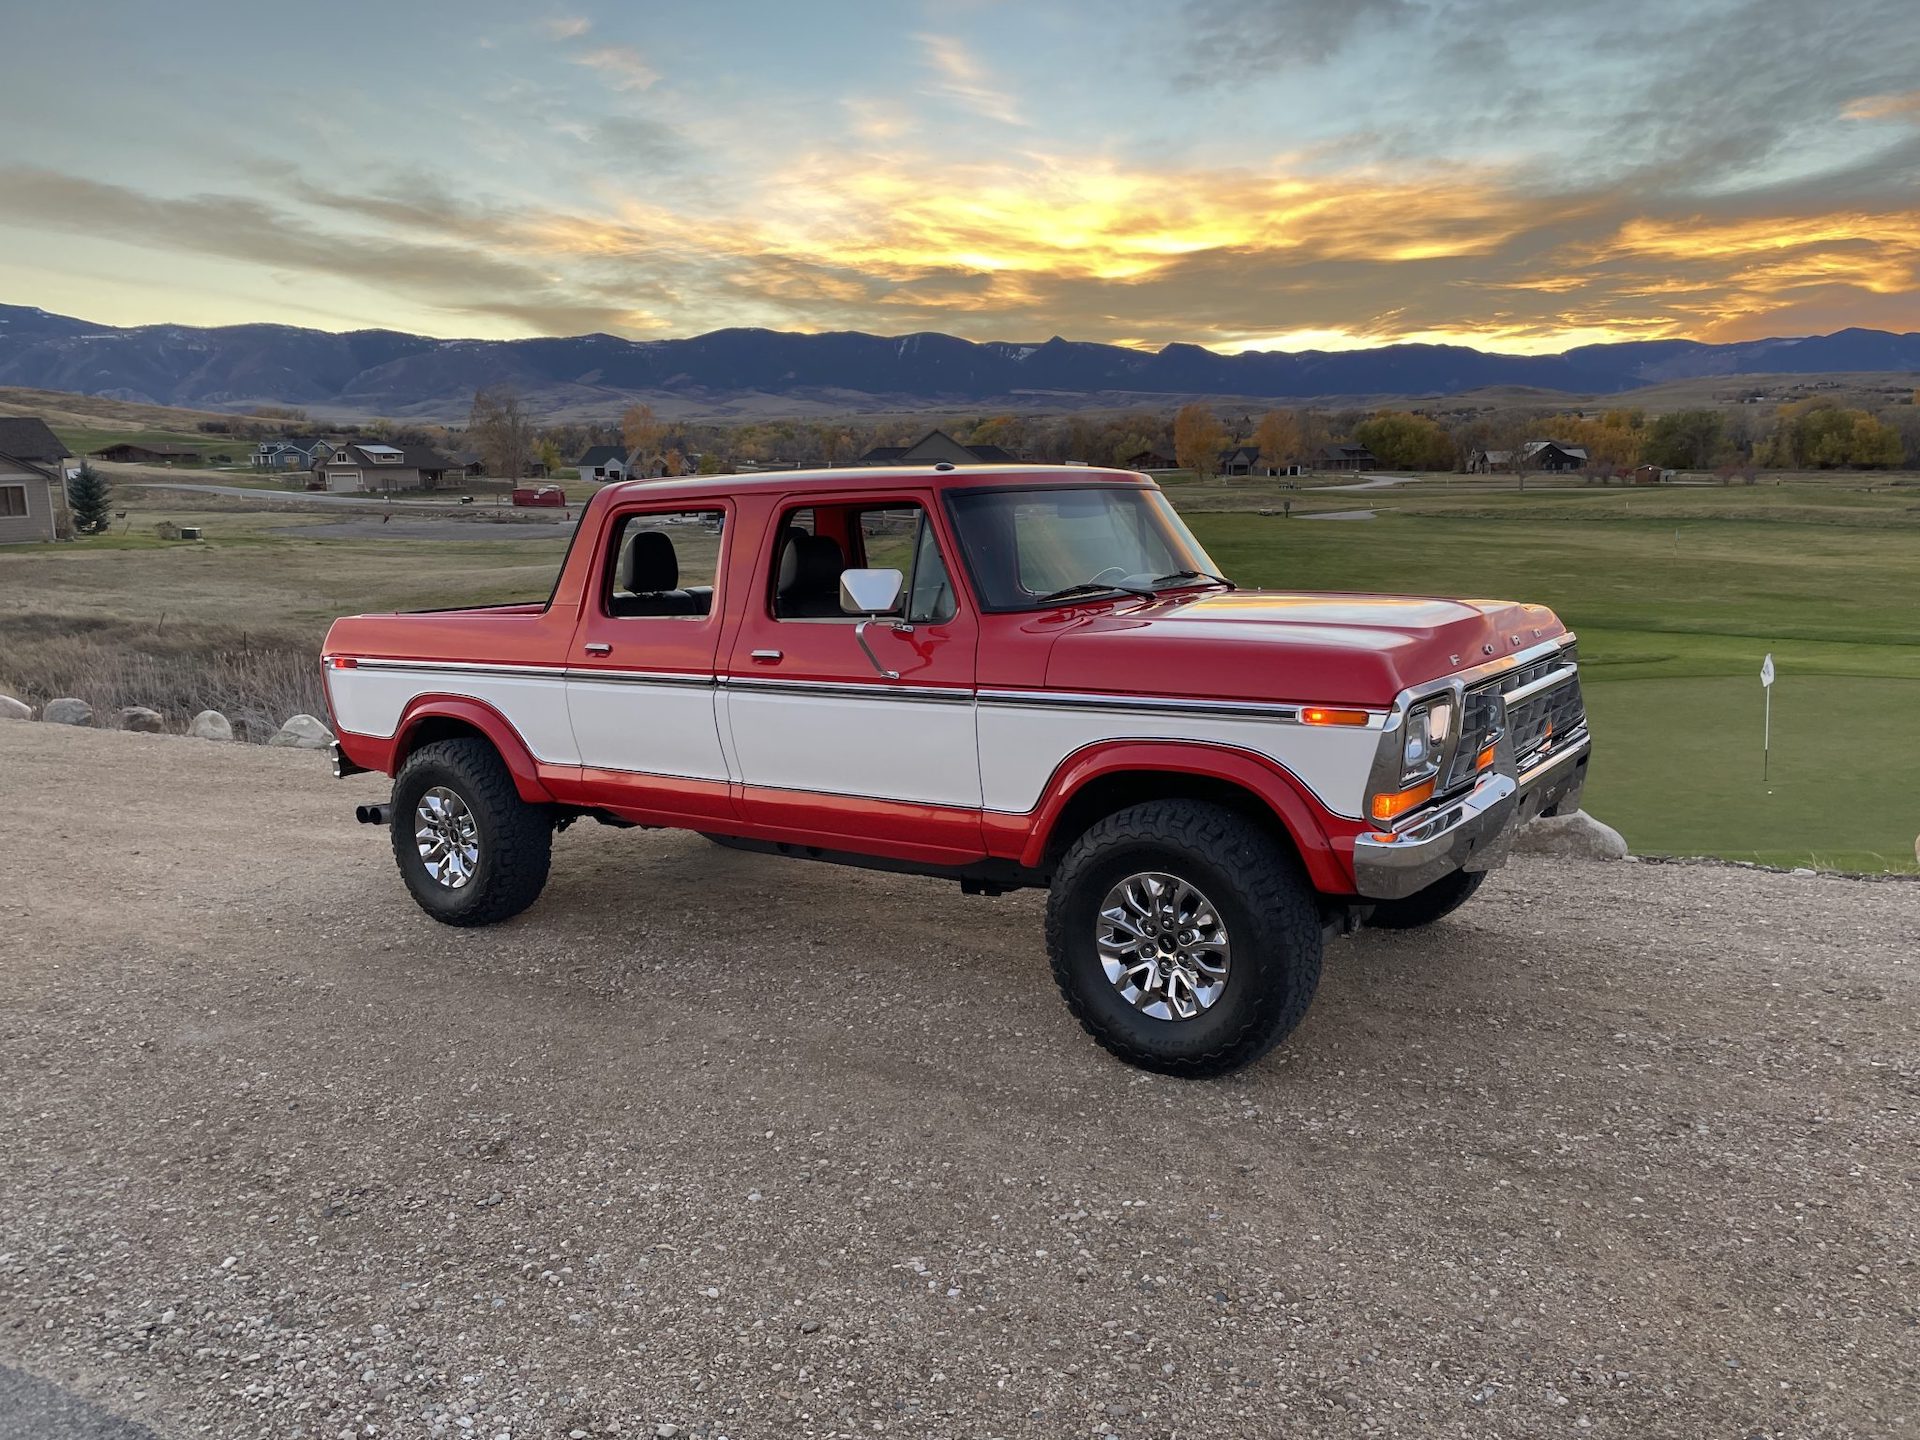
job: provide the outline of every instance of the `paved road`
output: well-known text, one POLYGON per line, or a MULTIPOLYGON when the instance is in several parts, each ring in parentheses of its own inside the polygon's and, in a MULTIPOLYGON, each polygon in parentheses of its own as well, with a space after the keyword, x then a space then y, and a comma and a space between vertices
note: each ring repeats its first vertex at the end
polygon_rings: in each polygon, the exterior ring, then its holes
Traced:
POLYGON ((1408 483, 1420 477, 1396 475, 1366 474, 1356 483, 1315 487, 1315 493, 1346 491, 1367 491, 1390 488, 1408 483))
POLYGON ((385 793, 378 776, 331 782, 318 756, 0 721, 0 777, 10 833, 0 919, 0 1360, 173 1437, 514 1436, 624 1435, 993 1437, 1783 1437, 1912 1435, 1920 1421, 1915 1355, 1920 1246, 1920 887, 1695 867, 1519 862, 1427 936, 1369 932, 1337 945, 1307 1024, 1263 1065, 1228 1082, 1184 1083, 1127 1071, 1086 1042, 1053 992, 1040 949, 1038 896, 972 899, 943 884, 719 851, 692 837, 577 826, 561 837, 548 896, 517 923, 473 934, 434 926, 400 892, 382 834, 352 824, 349 806, 385 793))

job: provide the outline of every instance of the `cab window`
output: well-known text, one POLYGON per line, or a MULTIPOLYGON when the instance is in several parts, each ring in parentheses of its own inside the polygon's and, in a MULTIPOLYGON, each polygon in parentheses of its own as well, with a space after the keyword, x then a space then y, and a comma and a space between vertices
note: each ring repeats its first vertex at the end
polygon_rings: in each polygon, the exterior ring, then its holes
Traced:
POLYGON ((603 591, 605 613, 611 617, 698 619, 712 614, 725 515, 720 509, 629 514, 615 521, 605 556, 603 591))
POLYGON ((840 576, 847 567, 899 569, 903 576, 902 604, 896 612, 911 623, 941 623, 954 617, 957 607, 950 577, 926 510, 918 504, 900 503, 881 506, 831 506, 795 508, 783 515, 772 592, 773 616, 783 620, 856 620, 840 608, 840 576))

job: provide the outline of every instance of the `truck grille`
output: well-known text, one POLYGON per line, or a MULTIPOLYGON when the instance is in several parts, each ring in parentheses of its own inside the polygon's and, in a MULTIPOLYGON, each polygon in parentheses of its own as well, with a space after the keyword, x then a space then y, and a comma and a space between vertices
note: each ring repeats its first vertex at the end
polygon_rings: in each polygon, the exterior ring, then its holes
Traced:
POLYGON ((1488 743, 1499 736, 1503 720, 1519 767, 1523 772, 1559 742, 1585 728, 1584 704, 1578 675, 1521 699, 1503 714, 1502 695, 1523 689, 1578 661, 1575 647, 1570 647, 1472 688, 1465 694, 1461 741, 1449 765, 1443 790, 1451 790, 1472 780, 1476 772, 1475 760, 1488 743))

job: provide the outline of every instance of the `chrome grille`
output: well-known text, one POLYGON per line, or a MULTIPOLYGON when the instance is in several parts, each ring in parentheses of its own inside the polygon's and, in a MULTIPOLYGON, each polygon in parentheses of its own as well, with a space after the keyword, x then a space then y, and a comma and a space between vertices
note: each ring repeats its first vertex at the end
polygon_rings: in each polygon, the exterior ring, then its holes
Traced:
POLYGON ((1527 687, 1578 661, 1576 647, 1571 646, 1473 687, 1465 693, 1461 737, 1440 790, 1446 794, 1474 779, 1478 755, 1504 732, 1510 736, 1517 763, 1523 771, 1549 749, 1553 743, 1584 728, 1584 706, 1578 675, 1520 701, 1503 714, 1502 696, 1527 687))
POLYGON ((1508 725, 1513 737, 1514 753, 1522 771, 1556 742, 1572 735, 1584 726, 1584 707, 1579 677, 1575 675, 1563 683, 1517 703, 1508 716, 1508 725))

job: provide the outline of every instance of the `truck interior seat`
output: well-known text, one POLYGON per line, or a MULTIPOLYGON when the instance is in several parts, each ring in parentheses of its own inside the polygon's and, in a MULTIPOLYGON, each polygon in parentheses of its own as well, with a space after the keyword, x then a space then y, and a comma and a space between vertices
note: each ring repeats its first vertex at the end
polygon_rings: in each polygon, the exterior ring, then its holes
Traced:
POLYGON ((712 587, 679 588, 678 556, 671 537, 660 530, 638 530, 625 542, 609 612, 619 617, 670 616, 704 616, 711 610, 712 587))
POLYGON ((781 618, 838 618, 843 615, 839 595, 839 583, 845 564, 839 544, 830 537, 790 529, 783 544, 776 595, 776 611, 781 618))

